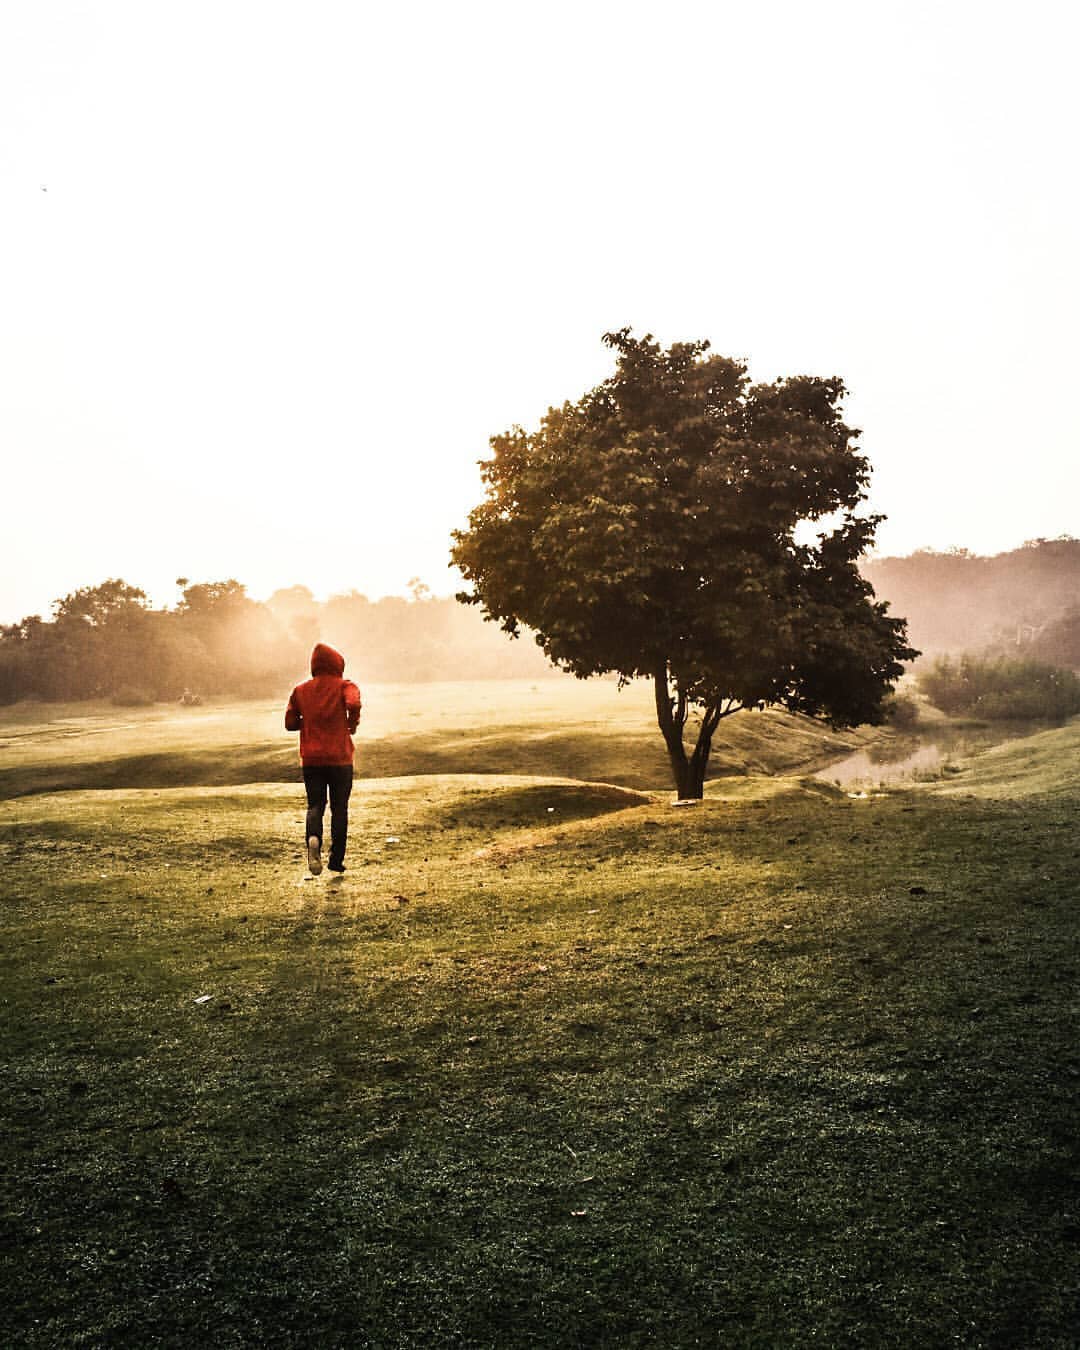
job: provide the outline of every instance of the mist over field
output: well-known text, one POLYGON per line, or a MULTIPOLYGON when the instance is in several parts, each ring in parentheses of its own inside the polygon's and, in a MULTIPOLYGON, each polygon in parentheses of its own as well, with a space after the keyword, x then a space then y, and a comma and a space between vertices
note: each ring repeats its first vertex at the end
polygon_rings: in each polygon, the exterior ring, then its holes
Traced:
MULTIPOLYGON (((513 641, 476 609, 436 595, 415 579, 409 599, 395 596, 372 600, 354 590, 319 602, 303 584, 277 590, 263 603, 250 598, 242 582, 193 583, 181 577, 180 598, 173 608, 152 609, 140 588, 117 579, 80 589, 56 601, 50 621, 34 615, 0 629, 0 702, 110 698, 133 704, 178 698, 181 694, 258 696, 279 692, 304 674, 313 643, 324 640, 344 652, 351 676, 362 682, 414 682, 552 677, 557 673, 528 634, 513 641)), ((866 559, 861 570, 893 614, 906 618, 911 642, 926 658, 968 650, 1018 654, 1065 667, 1080 668, 1080 540, 1063 536, 984 558, 965 549, 866 559)))
POLYGON ((26 699, 61 700, 108 698, 131 704, 177 699, 184 693, 250 697, 285 691, 306 674, 313 644, 324 640, 345 654, 349 675, 361 683, 538 677, 555 674, 540 650, 528 639, 513 641, 452 597, 434 598, 418 584, 411 600, 392 596, 374 601, 353 591, 318 604, 303 585, 277 591, 263 604, 250 598, 241 582, 185 584, 181 601, 172 609, 151 610, 141 589, 116 579, 77 591, 57 602, 51 622, 35 615, 0 630, 0 704, 26 699))
POLYGON ((909 639, 925 656, 991 648, 1016 650, 1064 666, 1080 667, 1080 538, 1036 539, 1020 548, 986 557, 962 548, 945 551, 921 550, 907 556, 874 558, 864 562, 861 570, 881 599, 888 601, 893 611, 907 618, 909 639))

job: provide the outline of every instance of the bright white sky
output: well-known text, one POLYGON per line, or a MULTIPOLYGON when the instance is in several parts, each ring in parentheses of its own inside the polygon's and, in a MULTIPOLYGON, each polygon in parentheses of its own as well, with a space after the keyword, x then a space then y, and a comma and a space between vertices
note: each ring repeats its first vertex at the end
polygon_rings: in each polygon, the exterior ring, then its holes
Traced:
POLYGON ((721 354, 746 357, 757 380, 801 372, 842 376, 875 473, 871 505, 890 517, 878 534, 879 553, 958 545, 993 553, 1034 537, 1080 532, 1078 353, 1077 10, 1061 1, 911 0, 904 4, 794 0, 364 3, 360 0, 183 0, 0 0, 0 442, 5 523, 0 544, 0 621, 16 620, 74 589, 117 575, 171 605, 175 578, 242 580, 256 598, 298 582, 316 592, 400 593, 411 575, 448 594, 447 535, 478 499, 487 438, 593 386, 612 368, 600 334, 627 324, 667 341, 706 337, 721 354))

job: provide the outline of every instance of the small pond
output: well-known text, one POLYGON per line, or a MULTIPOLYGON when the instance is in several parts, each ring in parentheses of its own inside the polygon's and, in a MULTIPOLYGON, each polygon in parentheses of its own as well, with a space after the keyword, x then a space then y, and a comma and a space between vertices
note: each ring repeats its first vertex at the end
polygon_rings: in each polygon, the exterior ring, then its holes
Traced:
POLYGON ((816 779, 848 788, 864 788, 881 785, 894 785, 935 778, 947 773, 952 766, 994 745, 1029 734, 1038 729, 1026 724, 1001 723, 994 726, 984 726, 928 728, 923 734, 897 736, 833 762, 813 775, 816 779))

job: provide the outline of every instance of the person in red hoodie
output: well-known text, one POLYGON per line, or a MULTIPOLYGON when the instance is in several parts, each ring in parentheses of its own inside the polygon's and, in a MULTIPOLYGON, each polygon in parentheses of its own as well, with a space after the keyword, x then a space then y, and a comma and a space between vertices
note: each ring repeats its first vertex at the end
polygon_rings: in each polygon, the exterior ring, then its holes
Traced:
POLYGON ((307 799, 305 834, 309 871, 316 876, 322 871, 323 821, 328 795, 331 809, 331 841, 328 866, 332 872, 343 873, 348 829, 348 802, 352 787, 354 747, 351 734, 356 730, 361 710, 361 693, 354 683, 343 678, 345 665, 343 655, 321 642, 314 647, 311 658, 311 679, 293 689, 285 714, 285 729, 300 732, 299 748, 307 799))

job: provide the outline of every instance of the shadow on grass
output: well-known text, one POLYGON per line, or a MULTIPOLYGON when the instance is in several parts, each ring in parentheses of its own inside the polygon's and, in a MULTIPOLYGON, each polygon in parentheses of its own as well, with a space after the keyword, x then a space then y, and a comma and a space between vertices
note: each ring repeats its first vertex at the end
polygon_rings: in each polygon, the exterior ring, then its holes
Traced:
MULTIPOLYGON (((358 780, 445 774, 487 774, 562 777, 641 788, 666 784, 668 774, 666 762, 650 737, 633 738, 571 732, 540 736, 516 735, 513 728, 500 728, 498 732, 481 738, 450 735, 441 739, 417 735, 358 742, 355 771, 358 780)), ((301 775, 295 745, 225 747, 0 768, 0 800, 61 791, 242 785, 266 782, 299 782, 301 775)))
POLYGON ((563 777, 594 783, 616 783, 640 790, 665 784, 669 775, 662 744, 652 732, 630 735, 573 730, 538 733, 534 727, 501 726, 480 736, 465 732, 437 738, 429 735, 398 736, 359 744, 357 758, 357 777, 372 778, 437 774, 486 774, 563 777))
POLYGON ((579 784, 534 784, 518 787, 483 788, 469 790, 449 807, 440 806, 439 815, 468 828, 484 829, 549 825, 598 817, 635 807, 651 804, 652 799, 646 794, 611 785, 583 783, 579 784))
POLYGON ((301 781, 300 769, 294 748, 242 749, 227 747, 208 751, 154 754, 0 769, 0 800, 72 790, 98 790, 211 786, 233 786, 250 783, 301 781))

